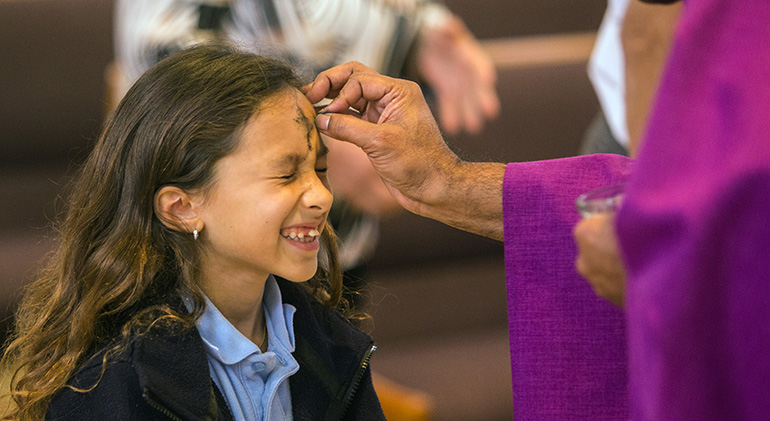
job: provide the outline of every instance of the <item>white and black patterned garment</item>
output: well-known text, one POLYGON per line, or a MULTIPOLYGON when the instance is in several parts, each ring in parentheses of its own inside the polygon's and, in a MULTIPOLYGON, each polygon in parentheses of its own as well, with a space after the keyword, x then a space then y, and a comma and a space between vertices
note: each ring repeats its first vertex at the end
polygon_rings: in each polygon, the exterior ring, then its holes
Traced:
MULTIPOLYGON (((254 53, 281 56, 290 60, 308 81, 322 70, 348 61, 358 61, 383 74, 399 77, 421 25, 429 25, 449 13, 442 4, 424 0, 118 0, 116 5, 115 28, 116 79, 113 88, 117 97, 122 97, 133 82, 146 70, 168 54, 188 46, 218 38, 226 39, 254 53)), ((330 219, 342 240, 341 262, 346 271, 345 284, 354 289, 360 288, 360 265, 373 252, 379 232, 379 222, 376 216, 360 212, 338 199, 332 208, 330 219)))

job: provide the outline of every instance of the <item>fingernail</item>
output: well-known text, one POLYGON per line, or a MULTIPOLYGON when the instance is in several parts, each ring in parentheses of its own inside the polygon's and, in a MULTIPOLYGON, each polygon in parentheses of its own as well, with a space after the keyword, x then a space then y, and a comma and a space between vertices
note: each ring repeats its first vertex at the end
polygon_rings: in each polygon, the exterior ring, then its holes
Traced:
POLYGON ((331 117, 330 115, 326 114, 321 114, 319 113, 316 117, 315 121, 317 126, 319 130, 325 131, 328 130, 329 125, 331 117))

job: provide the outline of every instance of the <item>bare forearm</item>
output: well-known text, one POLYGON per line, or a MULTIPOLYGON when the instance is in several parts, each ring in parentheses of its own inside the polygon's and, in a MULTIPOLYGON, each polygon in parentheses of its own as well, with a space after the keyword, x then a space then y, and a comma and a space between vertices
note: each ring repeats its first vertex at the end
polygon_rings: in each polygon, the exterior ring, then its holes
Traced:
POLYGON ((426 195, 423 202, 412 211, 421 215, 441 222, 456 228, 497 240, 503 241, 503 221, 502 188, 506 164, 498 163, 481 163, 459 162, 451 173, 441 182, 442 186, 437 186, 430 195, 426 195))

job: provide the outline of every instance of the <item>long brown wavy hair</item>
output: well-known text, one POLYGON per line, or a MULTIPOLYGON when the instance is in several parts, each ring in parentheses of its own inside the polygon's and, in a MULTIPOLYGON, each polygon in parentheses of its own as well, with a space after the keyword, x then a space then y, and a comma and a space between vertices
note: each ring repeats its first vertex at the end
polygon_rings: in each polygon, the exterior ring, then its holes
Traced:
MULTIPOLYGON (((10 394, 14 404, 6 418, 25 420, 42 419, 55 392, 66 385, 81 364, 118 335, 126 336, 169 316, 190 328, 202 311, 204 302, 197 285, 199 251, 191 234, 172 230, 159 221, 153 208, 155 194, 161 186, 174 185, 186 191, 203 191, 211 185, 214 163, 235 150, 244 124, 267 103, 267 99, 283 90, 300 88, 301 84, 291 67, 276 59, 256 56, 227 46, 211 45, 191 48, 166 58, 148 71, 133 85, 117 108, 71 187, 71 195, 63 221, 58 226, 58 246, 41 275, 28 286, 16 314, 15 330, 1 361, 0 367, 13 367, 10 394), (170 298, 182 296, 192 297, 195 309, 192 313, 177 312, 167 305, 170 298)), ((324 305, 341 308, 342 281, 337 260, 336 237, 329 225, 323 229, 318 273, 305 284, 324 305)))

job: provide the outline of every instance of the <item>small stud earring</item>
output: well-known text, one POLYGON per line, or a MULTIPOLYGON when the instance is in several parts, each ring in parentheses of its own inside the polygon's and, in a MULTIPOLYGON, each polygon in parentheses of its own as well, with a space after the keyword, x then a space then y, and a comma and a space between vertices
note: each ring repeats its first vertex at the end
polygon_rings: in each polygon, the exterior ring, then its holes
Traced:
POLYGON ((193 236, 194 240, 197 240, 199 236, 198 230, 196 229, 194 229, 193 232, 193 236))

